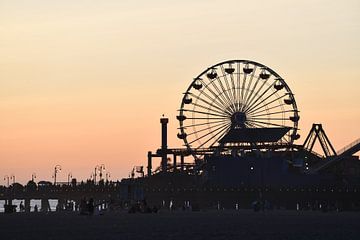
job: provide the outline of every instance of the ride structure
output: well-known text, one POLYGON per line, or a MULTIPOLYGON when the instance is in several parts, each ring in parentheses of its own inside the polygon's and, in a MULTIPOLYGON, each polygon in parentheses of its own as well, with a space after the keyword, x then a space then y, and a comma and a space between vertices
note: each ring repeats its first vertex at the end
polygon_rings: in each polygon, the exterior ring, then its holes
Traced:
POLYGON ((299 110, 293 93, 288 85, 280 75, 270 68, 257 62, 246 60, 231 60, 216 64, 203 71, 193 79, 183 96, 177 118, 179 125, 177 137, 184 141, 184 148, 167 148, 167 127, 168 119, 163 117, 160 121, 162 125, 162 147, 154 153, 148 151, 148 161, 147 176, 142 180, 146 189, 165 188, 163 182, 170 184, 172 189, 191 188, 213 188, 231 189, 257 188, 262 192, 266 189, 328 187, 360 187, 360 164, 359 157, 352 155, 360 150, 360 140, 355 141, 341 151, 336 152, 324 130, 321 124, 313 124, 311 129, 303 144, 295 144, 300 137, 299 133, 299 110), (161 157, 161 165, 153 171, 153 157, 161 157), (324 153, 324 156, 312 150, 317 140, 324 153), (193 157, 193 162, 185 163, 185 158, 193 157), (176 160, 180 156, 180 165, 176 160), (173 157, 172 164, 169 156, 173 157))
POLYGON ((236 60, 217 64, 209 68, 196 77, 185 92, 179 113, 180 131, 178 137, 184 140, 185 145, 193 154, 196 159, 203 157, 195 153, 198 148, 216 148, 220 151, 224 148, 228 147, 241 150, 242 146, 257 145, 263 145, 267 143, 284 145, 290 144, 301 136, 297 135, 299 116, 294 95, 283 79, 274 71, 266 66, 252 61, 236 60))

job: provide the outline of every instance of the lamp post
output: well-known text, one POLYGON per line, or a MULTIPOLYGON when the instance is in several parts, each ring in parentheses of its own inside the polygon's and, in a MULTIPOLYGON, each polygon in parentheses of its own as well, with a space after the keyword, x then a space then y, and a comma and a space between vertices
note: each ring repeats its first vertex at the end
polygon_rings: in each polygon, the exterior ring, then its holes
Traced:
POLYGON ((35 177, 36 179, 36 174, 34 173, 32 173, 31 178, 32 182, 34 182, 35 177))
POLYGON ((99 170, 100 174, 99 172, 100 182, 102 179, 103 174, 102 173, 104 169, 105 171, 105 165, 103 164, 101 164, 99 170))
POLYGON ((53 175, 54 179, 54 187, 56 185, 56 181, 57 173, 61 171, 61 166, 60 165, 56 165, 54 168, 54 177, 53 175))
POLYGON ((9 176, 7 175, 4 176, 4 181, 7 180, 7 187, 9 187, 9 176))
POLYGON ((10 178, 13 182, 14 185, 15 182, 15 175, 13 173, 10 177, 10 178))
POLYGON ((99 170, 100 166, 98 165, 96 165, 94 169, 94 185, 96 185, 96 181, 97 171, 99 170))
POLYGON ((68 175, 68 185, 70 185, 70 181, 72 177, 72 174, 71 171, 68 175))
POLYGON ((110 177, 110 172, 107 172, 106 175, 106 181, 108 181, 111 176, 110 177))

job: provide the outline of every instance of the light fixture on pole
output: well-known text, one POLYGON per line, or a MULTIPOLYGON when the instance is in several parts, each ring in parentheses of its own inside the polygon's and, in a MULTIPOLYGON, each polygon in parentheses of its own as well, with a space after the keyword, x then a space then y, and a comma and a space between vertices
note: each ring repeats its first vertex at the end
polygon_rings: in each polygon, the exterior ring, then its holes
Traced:
POLYGON ((13 182, 14 185, 15 182, 15 175, 13 173, 10 177, 10 178, 13 182))
POLYGON ((100 166, 98 165, 96 165, 94 169, 94 183, 96 186, 96 181, 97 171, 99 170, 100 166))
POLYGON ((99 169, 99 173, 100 180, 101 182, 103 174, 102 173, 104 169, 105 171, 105 165, 103 164, 101 164, 99 169))
POLYGON ((7 187, 9 187, 9 176, 7 175, 4 176, 4 181, 7 180, 7 187))
POLYGON ((57 173, 61 171, 61 166, 60 165, 56 165, 54 168, 54 176, 53 174, 54 181, 54 185, 56 185, 56 183, 57 173))
POLYGON ((72 178, 72 174, 71 171, 68 175, 68 185, 70 185, 70 181, 72 178))
POLYGON ((111 176, 110 177, 110 172, 107 172, 106 175, 106 181, 108 181, 111 176))
POLYGON ((32 173, 31 177, 33 183, 35 178, 36 178, 36 174, 34 173, 32 173))

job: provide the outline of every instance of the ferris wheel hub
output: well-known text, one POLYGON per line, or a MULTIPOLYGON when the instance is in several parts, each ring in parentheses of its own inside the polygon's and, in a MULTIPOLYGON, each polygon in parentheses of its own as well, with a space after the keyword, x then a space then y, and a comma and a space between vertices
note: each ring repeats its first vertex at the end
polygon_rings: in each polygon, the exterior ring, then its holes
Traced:
POLYGON ((238 112, 236 112, 231 116, 231 120, 233 127, 238 128, 238 127, 243 128, 245 127, 245 123, 247 118, 245 113, 240 111, 238 112))

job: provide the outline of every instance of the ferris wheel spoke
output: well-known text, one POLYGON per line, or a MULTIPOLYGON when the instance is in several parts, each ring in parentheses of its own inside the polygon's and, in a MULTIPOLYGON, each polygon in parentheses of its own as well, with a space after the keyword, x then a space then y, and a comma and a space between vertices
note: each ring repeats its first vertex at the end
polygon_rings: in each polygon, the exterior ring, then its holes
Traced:
POLYGON ((197 126, 201 126, 211 124, 218 123, 222 122, 221 123, 227 122, 229 120, 223 120, 219 121, 214 121, 202 123, 193 124, 189 125, 185 125, 177 129, 184 129, 197 126))
POLYGON ((275 108, 278 108, 283 106, 283 104, 279 104, 277 105, 276 105, 272 107, 263 109, 264 110, 258 111, 253 111, 250 113, 248 114, 251 115, 261 113, 266 111, 267 112, 275 108))
POLYGON ((212 126, 209 126, 205 128, 198 130, 195 131, 188 134, 186 135, 189 136, 193 135, 197 133, 198 133, 214 128, 219 126, 223 126, 225 124, 221 123, 219 123, 212 126))
POLYGON ((273 126, 282 127, 288 127, 288 126, 280 124, 272 123, 268 122, 264 122, 256 120, 247 119, 247 121, 253 122, 256 123, 260 123, 266 125, 270 126, 269 125, 273 126))
POLYGON ((260 102, 255 105, 249 109, 248 108, 246 113, 250 114, 251 113, 259 109, 264 108, 264 107, 269 105, 276 101, 277 101, 282 98, 286 96, 287 94, 282 95, 274 99, 269 102, 265 103, 265 104, 260 106, 259 108, 260 103, 261 104, 269 98, 273 96, 273 95, 277 93, 275 92, 274 92, 260 102))
POLYGON ((213 136, 213 137, 208 139, 198 147, 200 148, 209 142, 216 137, 215 141, 213 141, 213 143, 209 145, 210 147, 217 142, 218 142, 219 139, 227 133, 231 125, 231 123, 228 124, 224 126, 214 135, 213 136), (218 137, 217 136, 220 136, 218 137))
MULTIPOLYGON (((245 91, 245 95, 243 99, 243 103, 245 103, 246 100, 250 90, 251 84, 253 80, 254 75, 256 71, 256 66, 255 66, 253 71, 250 77, 250 79, 247 86, 247 90, 245 91)), ((243 106, 241 110, 242 111, 244 110, 245 106, 245 104, 243 104, 243 106)))
POLYGON ((252 118, 271 115, 278 114, 280 114, 290 112, 295 112, 295 110, 287 110, 283 111, 271 112, 258 115, 249 115, 250 118, 252 118))
POLYGON ((222 74, 223 75, 218 77, 219 83, 219 84, 221 87, 223 91, 223 92, 227 92, 229 91, 229 93, 227 95, 228 99, 230 103, 233 102, 233 97, 231 91, 228 90, 232 90, 231 89, 229 86, 227 76, 225 71, 223 65, 221 65, 220 68, 222 74), (223 85, 221 80, 220 77, 223 77, 224 81, 226 86, 223 85))
POLYGON ((221 112, 212 108, 213 107, 215 106, 210 104, 208 105, 211 105, 207 107, 196 103, 192 103, 192 105, 193 105, 200 108, 210 111, 211 110, 213 112, 217 113, 221 115, 226 114, 230 117, 231 115, 228 113, 224 111, 221 112))
POLYGON ((244 123, 250 125, 250 127, 253 127, 258 128, 256 127, 262 128, 265 126, 259 123, 251 122, 252 123, 248 122, 244 123))
POLYGON ((262 128, 270 126, 265 124, 264 123, 256 122, 250 122, 252 123, 248 122, 249 123, 253 125, 253 127, 258 128, 262 128))
POLYGON ((212 133, 216 132, 221 129, 225 127, 223 126, 221 126, 219 127, 214 130, 210 132, 200 136, 201 137, 195 136, 198 137, 190 142, 187 143, 190 144, 191 144, 204 138, 205 137, 210 136, 208 135, 212 135, 212 133))
MULTIPOLYGON (((228 106, 227 104, 230 114, 233 114, 231 113, 236 112, 236 107, 234 103, 234 101, 230 100, 228 100, 227 102, 228 106)), ((221 95, 228 96, 228 92, 232 91, 231 90, 230 88, 229 90, 226 90, 220 94, 223 94, 221 95)), ((227 98, 229 97, 225 97, 227 98)))
MULTIPOLYGON (((244 100, 244 96, 245 92, 244 94, 246 84, 247 76, 249 74, 244 74, 242 85, 241 92, 241 100, 242 104, 244 100)), ((241 107, 242 109, 242 106, 241 107)))
POLYGON ((253 117, 250 118, 249 116, 249 119, 256 120, 271 120, 280 121, 289 120, 290 122, 290 119, 284 118, 269 118, 271 117, 267 118, 258 118, 256 117, 257 118, 253 117))
POLYGON ((236 88, 234 80, 234 78, 233 74, 230 74, 231 86, 233 97, 233 101, 235 108, 236 111, 238 111, 238 105, 237 107, 238 102, 238 98, 236 94, 236 88))
POLYGON ((251 124, 248 122, 244 123, 245 127, 248 128, 255 128, 255 125, 251 124))
POLYGON ((209 115, 219 117, 225 118, 229 118, 229 116, 225 115, 216 114, 212 113, 199 111, 195 110, 187 109, 183 109, 183 111, 187 112, 200 113, 198 114, 209 115))
POLYGON ((245 122, 244 124, 246 128, 254 128, 255 126, 255 124, 249 122, 245 122))
POLYGON ((221 133, 220 131, 217 137, 209 146, 212 147, 218 142, 219 142, 220 139, 223 138, 230 129, 230 127, 232 125, 228 125, 230 126, 227 126, 227 128, 225 128, 221 133))
POLYGON ((258 97, 255 102, 251 103, 252 104, 248 106, 246 110, 250 109, 260 100, 261 100, 264 95, 273 87, 274 83, 272 84, 270 84, 266 90, 258 96, 258 97))
POLYGON ((225 113, 229 114, 231 113, 227 112, 224 106, 213 98, 212 98, 205 93, 202 94, 210 100, 213 101, 212 103, 205 99, 203 99, 203 98, 192 93, 189 93, 189 95, 190 95, 208 105, 208 106, 212 106, 220 111, 225 113))
POLYGON ((245 110, 247 105, 248 105, 250 100, 252 97, 257 86, 260 79, 260 78, 259 76, 256 80, 255 84, 253 86, 252 90, 249 90, 249 93, 247 97, 244 102, 244 107, 243 111, 245 110))
POLYGON ((259 94, 262 89, 267 83, 267 81, 264 81, 263 83, 257 91, 256 94, 253 95, 252 99, 250 99, 245 110, 245 111, 261 99, 266 93, 269 89, 271 89, 274 83, 270 84, 269 86, 263 93, 259 94))
POLYGON ((240 101, 242 100, 241 91, 240 92, 241 86, 241 68, 240 63, 241 62, 237 63, 237 90, 236 88, 237 92, 237 111, 241 110, 240 109, 240 101))
POLYGON ((220 77, 216 77, 216 79, 220 86, 221 90, 218 87, 214 82, 216 81, 212 81, 214 87, 216 88, 220 95, 218 96, 223 96, 223 98, 229 108, 233 110, 231 111, 234 111, 231 101, 230 97, 228 96, 227 91, 224 87, 221 81, 220 77))
MULTIPOLYGON (((232 90, 230 84, 229 86, 229 81, 228 81, 226 73, 222 64, 221 67, 220 67, 223 74, 224 80, 225 80, 226 90, 224 92, 229 94, 227 94, 229 101, 229 102, 233 108, 234 111, 236 111, 235 100, 235 98, 233 94, 232 95, 232 90)), ((222 90, 223 88, 224 90, 223 85, 220 80, 220 82, 219 82, 222 88, 222 90)))
POLYGON ((258 103, 252 106, 247 108, 245 112, 249 112, 250 111, 254 108, 258 106, 262 103, 269 99, 270 98, 277 93, 275 92, 273 92, 265 98, 263 99, 258 103))
MULTIPOLYGON (((212 102, 208 102, 209 105, 213 105, 216 104, 219 108, 223 110, 226 109, 226 105, 224 104, 220 98, 216 97, 212 97, 204 91, 202 91, 199 96, 199 98, 201 94, 207 97, 207 99, 210 99, 208 100, 212 102), (213 103, 215 104, 212 104, 213 103)), ((216 93, 211 93, 214 94, 216 93)))
POLYGON ((219 96, 220 93, 215 93, 209 86, 210 84, 214 85, 213 84, 211 80, 209 84, 206 84, 200 77, 200 82, 204 85, 205 89, 202 91, 201 94, 203 94, 208 97, 208 99, 212 101, 220 103, 219 104, 220 108, 226 109, 226 103, 224 103, 222 99, 219 96), (206 92, 205 94, 205 90, 206 89, 214 96, 212 97, 210 97, 206 92))
POLYGON ((201 120, 207 120, 212 119, 210 120, 215 119, 213 120, 222 119, 229 119, 227 117, 225 118, 226 117, 216 118, 212 118, 208 117, 208 118, 194 117, 187 117, 186 119, 201 120))
POLYGON ((210 82, 210 83, 206 85, 206 87, 215 97, 216 98, 221 102, 224 108, 227 108, 228 104, 226 100, 222 95, 220 90, 216 85, 213 80, 208 81, 210 82), (214 88, 217 93, 214 92, 209 86, 210 85, 214 88))

